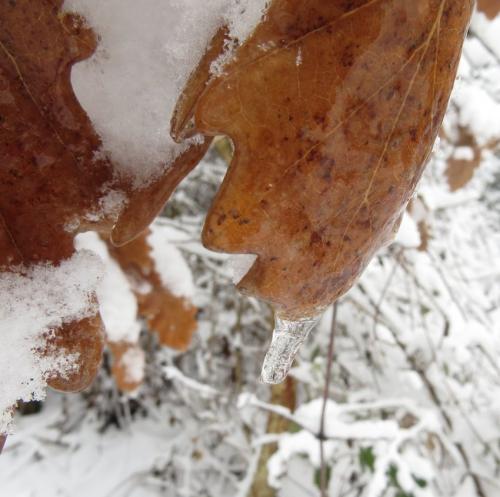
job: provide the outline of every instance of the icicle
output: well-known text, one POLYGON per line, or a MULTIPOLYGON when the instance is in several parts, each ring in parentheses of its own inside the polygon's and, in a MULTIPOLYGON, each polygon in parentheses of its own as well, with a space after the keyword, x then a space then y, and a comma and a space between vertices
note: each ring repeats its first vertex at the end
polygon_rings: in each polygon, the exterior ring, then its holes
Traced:
POLYGON ((300 347, 319 320, 320 316, 295 321, 285 320, 276 315, 272 341, 263 363, 261 375, 261 381, 270 384, 276 384, 282 382, 286 377, 292 365, 294 359, 300 347))

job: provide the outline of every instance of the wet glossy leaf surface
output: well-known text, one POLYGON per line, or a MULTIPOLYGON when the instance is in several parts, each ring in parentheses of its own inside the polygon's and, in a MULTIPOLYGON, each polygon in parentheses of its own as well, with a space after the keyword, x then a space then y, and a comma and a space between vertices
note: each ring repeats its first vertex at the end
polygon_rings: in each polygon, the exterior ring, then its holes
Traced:
POLYGON ((350 288, 377 250, 392 239, 397 223, 418 182, 440 126, 454 80, 463 40, 472 10, 472 1, 444 0, 403 1, 399 0, 317 1, 275 0, 254 35, 240 48, 222 76, 214 79, 199 97, 194 110, 195 129, 209 135, 226 134, 233 140, 236 154, 207 219, 202 240, 209 249, 226 252, 258 254, 258 259, 238 288, 273 303, 280 315, 293 319, 316 314, 350 288))

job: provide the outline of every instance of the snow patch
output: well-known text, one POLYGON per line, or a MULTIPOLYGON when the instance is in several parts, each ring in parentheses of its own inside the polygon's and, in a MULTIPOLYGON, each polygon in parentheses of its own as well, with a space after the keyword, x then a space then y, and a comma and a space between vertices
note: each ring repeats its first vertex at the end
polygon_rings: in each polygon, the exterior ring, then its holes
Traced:
POLYGON ((147 241, 151 248, 151 255, 155 264, 155 268, 161 279, 163 286, 168 289, 176 296, 180 297, 193 298, 195 291, 195 287, 192 274, 189 267, 181 253, 171 242, 172 231, 165 227, 157 224, 151 226, 151 233, 148 237, 147 241))
POLYGON ((12 417, 10 409, 19 400, 29 401, 44 399, 49 374, 68 374, 74 367, 77 357, 64 355, 55 350, 52 354, 43 356, 38 352, 46 347, 44 335, 64 324, 94 315, 97 311, 97 307, 92 297, 102 272, 102 266, 98 258, 89 251, 81 251, 56 267, 48 264, 41 264, 29 267, 21 266, 15 267, 12 272, 0 272, 0 295, 2 295, 2 305, 0 311, 0 334, 2 341, 0 352, 0 433, 8 430, 12 417))
POLYGON ((144 378, 145 364, 145 355, 143 350, 139 348, 135 347, 130 347, 123 355, 121 358, 121 361, 124 366, 125 374, 125 380, 130 383, 141 384, 144 378))
POLYGON ((64 9, 83 15, 99 37, 98 49, 92 57, 73 66, 71 78, 75 94, 88 114, 102 139, 104 152, 118 165, 120 173, 133 178, 136 186, 143 186, 163 172, 173 160, 189 146, 188 142, 181 145, 175 144, 169 134, 171 116, 176 102, 190 75, 203 55, 211 39, 221 26, 227 25, 232 39, 242 42, 250 35, 262 16, 267 4, 266 0, 142 0, 65 0, 64 9))
POLYGON ((75 240, 75 249, 80 250, 88 250, 93 252, 101 258, 105 270, 104 275, 97 288, 97 294, 100 311, 105 327, 108 340, 112 342, 124 341, 130 343, 137 343, 141 328, 137 317, 138 307, 137 302, 127 278, 115 260, 111 258, 106 245, 94 231, 78 234, 75 240))
POLYGON ((253 254, 231 254, 228 259, 228 266, 231 272, 231 278, 234 284, 237 285, 249 271, 257 259, 257 256, 253 254))
POLYGON ((461 160, 470 161, 474 160, 474 151, 472 147, 466 146, 459 146, 454 150, 453 157, 456 160, 461 160))
POLYGON ((408 248, 415 248, 420 246, 421 240, 417 225, 415 221, 409 213, 406 210, 403 215, 402 221, 398 231, 395 239, 395 243, 408 248))
POLYGON ((491 140, 500 138, 500 104, 494 100, 485 90, 477 85, 473 86, 463 84, 454 94, 454 102, 458 105, 459 111, 459 124, 464 127, 469 128, 474 135, 479 146, 487 145, 491 140))

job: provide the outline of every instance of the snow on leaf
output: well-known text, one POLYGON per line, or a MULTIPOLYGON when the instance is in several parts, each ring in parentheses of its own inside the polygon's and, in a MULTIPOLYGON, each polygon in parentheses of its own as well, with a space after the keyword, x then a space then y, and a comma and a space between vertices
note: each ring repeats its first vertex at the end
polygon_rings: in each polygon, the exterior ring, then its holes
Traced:
POLYGON ((184 351, 189 345, 193 334, 197 327, 196 315, 197 309, 190 300, 194 290, 191 273, 186 263, 176 248, 167 242, 166 236, 161 226, 156 226, 151 230, 147 231, 131 242, 121 247, 110 247, 111 254, 131 280, 133 289, 139 306, 139 313, 146 320, 151 331, 157 334, 161 344, 184 351))
MULTIPOLYGON (((100 142, 90 122, 74 96, 69 79, 70 67, 77 61, 89 56, 95 48, 95 39, 92 32, 83 26, 83 21, 77 16, 61 15, 59 11, 61 2, 45 0, 35 3, 22 0, 14 2, 3 2, 0 6, 0 124, 0 217, 2 221, 0 264, 3 279, 15 274, 15 266, 36 275, 45 263, 56 263, 60 272, 65 262, 75 273, 71 276, 76 279, 86 263, 76 264, 79 258, 73 255, 73 235, 86 224, 101 229, 110 228, 116 206, 99 202, 103 197, 111 199, 109 185, 113 175, 107 159, 96 157, 100 142), (98 205, 110 207, 112 212, 96 211, 98 205)), ((32 282, 26 291, 33 294, 28 306, 38 299, 54 304, 53 308, 38 309, 40 319, 48 312, 50 316, 60 311, 59 318, 65 318, 59 328, 51 329, 44 346, 41 335, 48 331, 45 327, 35 330, 31 326, 15 328, 21 336, 30 337, 27 346, 36 357, 31 358, 37 369, 31 373, 37 377, 41 375, 56 389, 77 390, 87 386, 98 369, 103 344, 101 323, 95 307, 93 313, 80 321, 68 311, 72 299, 79 295, 77 288, 69 288, 64 302, 54 303, 49 295, 34 295, 36 288, 43 288, 45 282, 27 279, 32 282), (54 349, 78 360, 72 371, 54 367, 54 375, 48 375, 49 366, 40 367, 37 363, 48 361, 54 349)), ((41 387, 38 383, 34 391, 39 396, 41 387)), ((28 370, 22 370, 19 377, 30 374, 28 370)), ((26 393, 20 388, 19 395, 26 399, 26 393)), ((1 295, 10 303, 11 295, 1 295)), ((58 289, 46 289, 58 293, 58 289)))

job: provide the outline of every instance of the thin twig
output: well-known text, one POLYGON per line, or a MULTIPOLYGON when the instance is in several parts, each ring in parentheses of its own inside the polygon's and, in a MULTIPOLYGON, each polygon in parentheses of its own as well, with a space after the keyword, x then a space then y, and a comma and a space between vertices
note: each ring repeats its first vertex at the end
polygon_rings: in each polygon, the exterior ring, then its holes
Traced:
MULTIPOLYGON (((453 433, 453 425, 452 420, 448 413, 442 404, 438 394, 431 380, 427 377, 426 372, 418 363, 414 356, 409 353, 405 344, 400 340, 396 327, 386 319, 382 311, 380 317, 391 334, 396 344, 403 354, 412 369, 418 374, 427 390, 433 402, 439 411, 449 431, 453 433)), ((469 458, 463 446, 460 442, 453 442, 461 456, 467 473, 471 477, 478 497, 486 497, 481 481, 481 476, 476 473, 472 470, 469 458)), ((375 309, 377 306, 376 302, 363 290, 371 306, 375 309)), ((418 288, 418 280, 413 276, 418 288)), ((406 270, 405 266, 401 264, 404 269, 406 270)), ((438 311, 441 308, 437 307, 438 311)))
POLYGON ((327 365, 323 397, 323 401, 320 422, 320 428, 318 437, 320 442, 320 487, 321 497, 328 497, 327 486, 327 467, 325 462, 324 453, 325 427, 326 408, 329 396, 334 349, 334 339, 336 330, 338 302, 335 302, 333 306, 333 313, 329 341, 327 360, 327 365))
POLYGON ((485 49, 496 61, 496 62, 500 64, 500 58, 497 53, 491 45, 473 28, 471 27, 469 30, 472 35, 477 39, 485 49))

